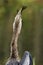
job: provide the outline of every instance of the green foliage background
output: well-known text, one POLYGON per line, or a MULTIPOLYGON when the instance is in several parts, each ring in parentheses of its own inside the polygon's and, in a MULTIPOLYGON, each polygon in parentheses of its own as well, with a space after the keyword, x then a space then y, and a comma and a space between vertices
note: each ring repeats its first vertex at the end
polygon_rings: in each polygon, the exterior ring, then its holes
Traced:
POLYGON ((18 48, 20 57, 22 57, 25 50, 27 50, 32 54, 33 58, 35 58, 36 65, 43 65, 43 1, 41 0, 0 0, 0 65, 5 65, 5 63, 7 60, 9 56, 10 52, 10 44, 12 37, 12 26, 14 19, 15 16, 17 12, 17 9, 19 9, 24 5, 28 6, 26 7, 28 8, 24 11, 23 12, 22 16, 23 20, 23 24, 20 36, 18 42, 18 48))

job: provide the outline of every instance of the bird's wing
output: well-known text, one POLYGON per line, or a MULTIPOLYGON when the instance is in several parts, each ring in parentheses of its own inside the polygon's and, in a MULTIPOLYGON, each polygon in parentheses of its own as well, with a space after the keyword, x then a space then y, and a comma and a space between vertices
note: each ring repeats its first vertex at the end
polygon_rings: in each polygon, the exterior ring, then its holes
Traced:
POLYGON ((33 65, 32 60, 32 58, 29 52, 27 50, 24 54, 23 58, 21 60, 19 65, 33 65))

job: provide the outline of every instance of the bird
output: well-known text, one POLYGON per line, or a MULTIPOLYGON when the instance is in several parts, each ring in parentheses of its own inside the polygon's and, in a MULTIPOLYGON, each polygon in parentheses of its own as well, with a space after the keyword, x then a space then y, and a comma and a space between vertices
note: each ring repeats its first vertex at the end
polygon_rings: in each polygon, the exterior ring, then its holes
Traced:
POLYGON ((23 9, 24 11, 27 7, 26 6, 22 6, 22 8, 20 8, 20 9, 17 13, 14 19, 13 26, 13 37, 11 43, 11 57, 16 57, 16 59, 19 55, 18 54, 18 49, 17 48, 18 44, 17 46, 19 36, 22 28, 22 15, 23 9))
POLYGON ((22 14, 22 12, 25 8, 26 10, 26 6, 24 6, 17 12, 17 16, 16 14, 13 24, 13 34, 11 44, 11 50, 10 57, 6 63, 5 65, 33 65, 33 61, 32 56, 29 51, 25 51, 23 56, 19 62, 18 59, 18 55, 19 57, 17 46, 18 38, 21 31, 22 25, 22 16, 21 18, 22 14))
POLYGON ((18 50, 17 46, 19 46, 17 44, 19 36, 21 31, 22 25, 22 15, 23 9, 24 11, 27 7, 26 6, 22 6, 18 12, 17 13, 14 19, 13 26, 13 33, 11 42, 10 46, 11 48, 10 52, 11 50, 10 55, 10 56, 7 62, 6 61, 6 65, 18 65, 19 61, 19 57, 18 50))

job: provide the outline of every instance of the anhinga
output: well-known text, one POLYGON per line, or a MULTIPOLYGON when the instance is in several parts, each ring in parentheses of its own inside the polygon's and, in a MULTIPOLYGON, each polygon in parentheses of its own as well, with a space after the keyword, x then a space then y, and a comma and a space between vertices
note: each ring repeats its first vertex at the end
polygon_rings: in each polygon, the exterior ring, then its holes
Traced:
POLYGON ((23 6, 18 12, 16 16, 15 17, 13 24, 13 35, 11 43, 11 52, 10 57, 13 58, 18 59, 19 55, 18 54, 17 44, 19 35, 21 31, 22 25, 22 19, 21 15, 22 17, 22 12, 26 7, 27 6, 23 6))
POLYGON ((21 61, 19 61, 19 57, 17 45, 19 35, 21 31, 22 25, 22 16, 21 18, 22 14, 22 12, 25 8, 26 10, 26 6, 23 6, 18 12, 16 16, 15 17, 13 24, 13 35, 11 43, 11 49, 10 58, 6 64, 7 65, 19 65, 17 64, 22 65, 33 65, 31 64, 30 64, 30 60, 33 61, 31 59, 33 58, 30 58, 31 56, 29 52, 27 51, 25 51, 24 55, 21 61))

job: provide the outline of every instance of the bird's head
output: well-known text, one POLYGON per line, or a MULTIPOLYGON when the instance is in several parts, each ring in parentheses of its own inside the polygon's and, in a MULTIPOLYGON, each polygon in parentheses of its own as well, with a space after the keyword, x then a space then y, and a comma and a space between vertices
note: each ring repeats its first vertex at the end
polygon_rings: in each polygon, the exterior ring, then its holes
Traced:
POLYGON ((26 6, 21 6, 23 7, 19 10, 16 11, 18 12, 16 13, 21 12, 22 15, 23 10, 24 10, 28 7, 26 6))
POLYGON ((22 8, 21 12, 27 8, 27 6, 22 6, 22 8))

